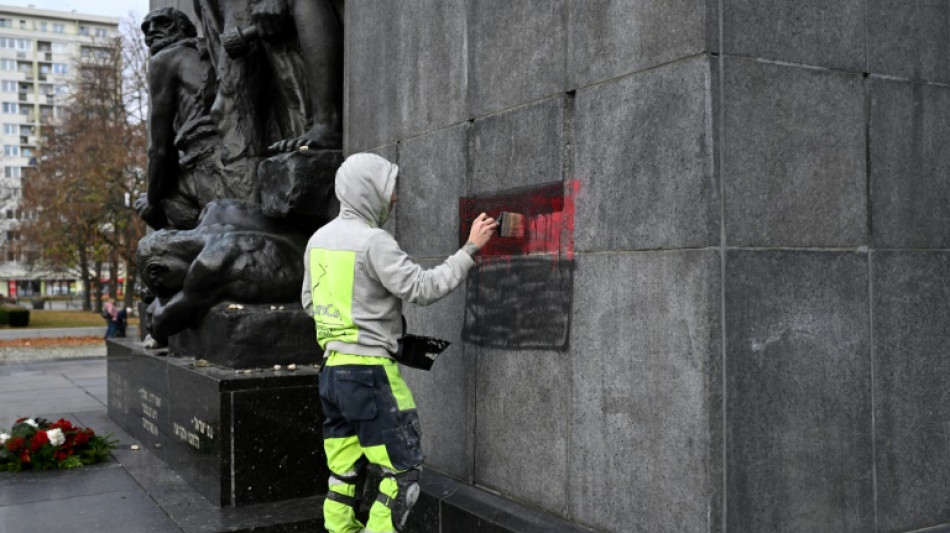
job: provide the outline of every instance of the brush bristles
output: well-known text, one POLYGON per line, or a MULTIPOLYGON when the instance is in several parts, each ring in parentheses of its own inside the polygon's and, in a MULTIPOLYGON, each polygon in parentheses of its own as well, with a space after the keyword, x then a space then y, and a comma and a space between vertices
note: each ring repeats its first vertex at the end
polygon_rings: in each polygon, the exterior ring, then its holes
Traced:
POLYGON ((501 237, 516 238, 524 238, 525 233, 524 220, 524 215, 518 213, 508 212, 502 212, 499 216, 499 234, 501 237))

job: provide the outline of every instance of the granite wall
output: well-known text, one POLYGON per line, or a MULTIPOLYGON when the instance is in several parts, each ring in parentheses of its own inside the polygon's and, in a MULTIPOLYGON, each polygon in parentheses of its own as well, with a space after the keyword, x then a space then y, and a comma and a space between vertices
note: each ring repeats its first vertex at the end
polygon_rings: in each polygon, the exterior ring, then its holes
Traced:
POLYGON ((421 411, 428 468, 601 532, 904 532, 950 522, 950 251, 950 3, 942 0, 374 0, 348 0, 346 10, 345 151, 375 151, 400 164, 399 203, 390 228, 416 260, 432 266, 457 249, 464 224, 460 207, 501 195, 530 197, 538 187, 563 182, 571 223, 562 225, 563 243, 529 257, 536 265, 525 269, 519 254, 493 255, 463 289, 429 308, 407 308, 411 331, 446 338, 454 343, 429 373, 406 371, 421 411), (493 297, 516 325, 539 327, 530 315, 565 308, 566 343, 487 343, 493 332, 471 315, 493 297), (558 272, 553 289, 509 299, 500 293, 531 286, 539 263, 558 272))
MULTIPOLYGON (((944 141, 950 133, 950 4, 944 1, 846 0, 840 2, 755 0, 385 0, 348 3, 346 15, 346 150, 380 152, 402 165, 394 232, 410 254, 429 265, 440 261, 459 245, 459 200, 517 192, 557 180, 576 190, 571 254, 540 255, 555 264, 571 261, 569 339, 565 347, 508 347, 468 341, 466 316, 482 272, 462 291, 429 308, 409 307, 410 330, 449 338, 455 343, 430 373, 407 371, 423 417, 428 467, 583 525, 605 531, 807 531, 902 532, 950 522, 950 401, 950 252, 950 150, 944 141)), ((510 318, 551 309, 525 296, 510 318)))

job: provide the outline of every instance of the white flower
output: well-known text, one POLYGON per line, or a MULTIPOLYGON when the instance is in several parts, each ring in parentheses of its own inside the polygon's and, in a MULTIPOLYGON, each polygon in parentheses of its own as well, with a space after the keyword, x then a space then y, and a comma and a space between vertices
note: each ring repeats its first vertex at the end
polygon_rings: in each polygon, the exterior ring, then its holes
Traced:
POLYGON ((30 419, 25 420, 24 423, 31 426, 35 428, 38 428, 38 425, 35 419, 30 418, 30 419))
POLYGON ((65 436, 63 432, 60 428, 56 428, 51 430, 46 431, 47 436, 52 446, 59 446, 65 443, 65 436))
POLYGON ((11 435, 6 433, 0 433, 0 445, 4 444, 7 440, 11 438, 11 435))

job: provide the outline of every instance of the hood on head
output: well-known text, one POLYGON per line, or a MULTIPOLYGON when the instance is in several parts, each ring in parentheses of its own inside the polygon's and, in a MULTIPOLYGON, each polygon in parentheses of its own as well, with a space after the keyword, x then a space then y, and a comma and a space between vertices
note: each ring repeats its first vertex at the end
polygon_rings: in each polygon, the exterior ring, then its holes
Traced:
POLYGON ((358 217, 374 227, 382 227, 390 215, 392 196, 398 171, 398 166, 377 155, 369 153, 357 153, 348 157, 338 169, 335 179, 335 191, 341 205, 340 210, 341 217, 348 218, 358 217))

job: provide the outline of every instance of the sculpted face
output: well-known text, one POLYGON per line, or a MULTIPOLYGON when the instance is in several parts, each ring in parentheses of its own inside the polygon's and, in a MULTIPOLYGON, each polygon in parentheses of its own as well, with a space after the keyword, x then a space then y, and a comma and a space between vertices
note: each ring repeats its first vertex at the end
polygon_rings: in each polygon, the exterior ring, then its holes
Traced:
POLYGON ((145 35, 145 42, 150 47, 158 42, 175 36, 180 33, 177 27, 176 21, 170 16, 164 13, 162 9, 149 14, 142 23, 141 28, 145 35))
POLYGON ((182 289, 190 264, 181 258, 173 255, 165 255, 149 260, 144 272, 146 285, 158 296, 164 298, 170 297, 182 289))

